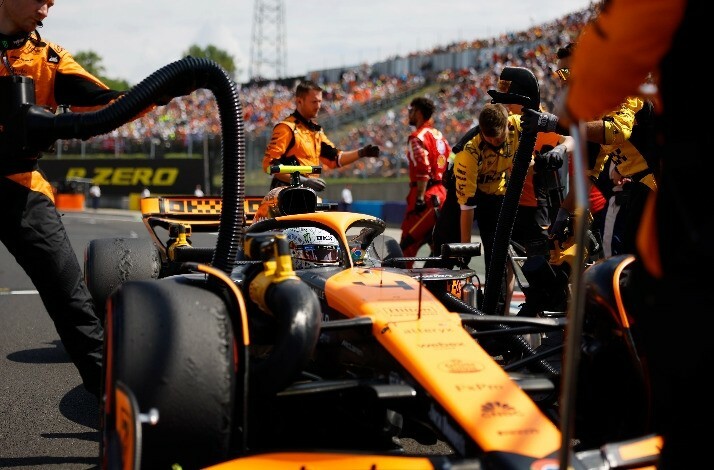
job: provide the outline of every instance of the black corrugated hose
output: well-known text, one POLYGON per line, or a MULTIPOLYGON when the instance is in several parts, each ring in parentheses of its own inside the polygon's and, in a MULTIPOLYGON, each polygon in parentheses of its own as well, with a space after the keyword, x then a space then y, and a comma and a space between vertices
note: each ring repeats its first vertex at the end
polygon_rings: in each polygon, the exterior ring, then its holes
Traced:
POLYGON ((214 94, 218 107, 222 133, 222 209, 216 247, 211 264, 227 274, 231 274, 239 253, 243 248, 243 234, 242 227, 244 216, 243 204, 245 187, 245 159, 246 149, 242 110, 236 85, 223 68, 210 59, 187 57, 161 68, 132 88, 124 95, 101 110, 83 113, 67 113, 55 115, 39 105, 24 108, 24 141, 38 147, 38 152, 48 148, 58 139, 79 138, 83 139, 107 133, 132 120, 147 108, 157 103, 167 103, 171 98, 188 94, 200 88, 208 89, 214 94))

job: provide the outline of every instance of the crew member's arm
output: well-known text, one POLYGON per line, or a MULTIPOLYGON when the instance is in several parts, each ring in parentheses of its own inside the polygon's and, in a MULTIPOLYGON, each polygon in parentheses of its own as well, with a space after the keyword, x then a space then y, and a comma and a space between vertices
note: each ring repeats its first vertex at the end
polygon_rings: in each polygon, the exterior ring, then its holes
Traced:
MULTIPOLYGON (((293 137, 293 131, 287 124, 279 123, 274 127, 271 139, 266 148, 263 159, 262 165, 263 171, 267 174, 269 167, 278 163, 285 152, 289 144, 293 137)), ((288 183, 290 182, 291 174, 275 174, 273 177, 283 182, 288 183)))
POLYGON ((565 91, 566 95, 557 100, 555 112, 560 118, 560 124, 567 127, 574 120, 591 120, 618 106, 627 96, 636 95, 641 84, 646 82, 648 73, 654 70, 668 49, 675 31, 681 22, 686 4, 686 0, 611 0, 595 20, 586 27, 579 37, 577 49, 571 60, 571 78, 565 91))
POLYGON ((470 242, 474 218, 474 210, 476 206, 475 197, 477 188, 478 174, 478 149, 477 141, 481 138, 478 135, 468 142, 463 150, 454 156, 454 160, 453 171, 456 182, 456 197, 460 207, 459 226, 460 240, 463 244, 470 242))
POLYGON ((416 180, 416 200, 423 205, 424 203, 426 190, 430 172, 428 153, 422 141, 415 136, 410 136, 408 142, 409 150, 407 158, 411 160, 410 165, 412 165, 414 169, 414 173, 416 180))

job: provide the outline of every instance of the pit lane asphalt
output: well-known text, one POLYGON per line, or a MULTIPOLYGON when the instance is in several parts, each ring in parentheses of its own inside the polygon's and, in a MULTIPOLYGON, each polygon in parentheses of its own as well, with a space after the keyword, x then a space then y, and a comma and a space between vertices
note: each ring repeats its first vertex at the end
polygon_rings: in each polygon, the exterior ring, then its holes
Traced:
MULTIPOLYGON (((0 246, 0 468, 78 470, 99 469, 99 427, 98 403, 83 387, 77 371, 71 362, 31 281, 1 243, 0 246)), ((66 211, 63 220, 78 259, 83 264, 85 246, 93 239, 115 237, 129 237, 150 238, 138 212, 121 210, 66 211)), ((432 446, 422 446, 415 442, 406 440, 402 443, 411 453, 448 453, 448 446, 442 443, 432 446)), ((483 274, 483 257, 474 257, 471 268, 483 274)), ((388 228, 386 233, 398 240, 401 232, 398 228, 388 228)), ((205 246, 197 242, 196 236, 211 236, 206 234, 197 234, 193 237, 196 246, 205 246)), ((423 248, 418 256, 426 256, 423 248)))

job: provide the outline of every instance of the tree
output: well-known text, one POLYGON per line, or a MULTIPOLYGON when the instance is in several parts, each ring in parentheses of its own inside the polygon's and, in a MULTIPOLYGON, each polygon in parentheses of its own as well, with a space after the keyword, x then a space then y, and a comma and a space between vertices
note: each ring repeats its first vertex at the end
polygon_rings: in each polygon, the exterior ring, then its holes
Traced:
POLYGON ((125 79, 116 79, 107 77, 104 75, 105 69, 102 63, 103 59, 95 52, 90 50, 88 51, 80 51, 73 55, 75 60, 90 73, 98 78, 110 88, 122 91, 129 89, 131 85, 125 79))
POLYGON ((203 48, 193 43, 183 54, 184 58, 189 56, 197 58, 204 58, 212 60, 221 66, 234 80, 237 74, 240 74, 240 69, 237 68, 234 58, 227 51, 220 49, 213 45, 209 45, 203 48))
POLYGON ((106 70, 102 64, 103 59, 95 52, 90 50, 88 51, 80 51, 73 55, 75 60, 90 73, 95 76, 98 77, 102 76, 106 70))

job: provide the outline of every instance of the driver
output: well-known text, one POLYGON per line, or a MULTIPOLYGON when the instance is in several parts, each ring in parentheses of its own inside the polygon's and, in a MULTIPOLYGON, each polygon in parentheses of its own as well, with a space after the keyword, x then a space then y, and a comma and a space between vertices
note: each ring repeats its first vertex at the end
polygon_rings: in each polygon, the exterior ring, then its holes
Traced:
POLYGON ((327 266, 339 266, 341 259, 341 252, 339 242, 336 237, 324 230, 314 227, 296 227, 283 230, 288 240, 295 269, 302 269, 327 266))

